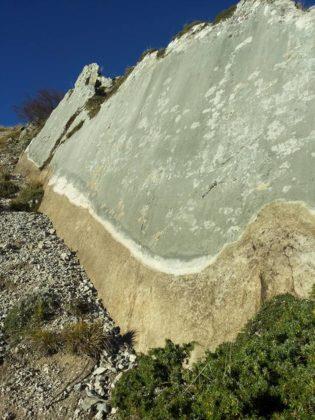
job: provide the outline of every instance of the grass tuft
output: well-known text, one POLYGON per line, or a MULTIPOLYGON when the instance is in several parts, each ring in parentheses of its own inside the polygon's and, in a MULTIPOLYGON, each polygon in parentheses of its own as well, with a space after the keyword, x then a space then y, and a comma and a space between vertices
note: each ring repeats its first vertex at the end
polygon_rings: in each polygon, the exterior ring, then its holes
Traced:
POLYGON ((19 341, 20 338, 28 334, 32 330, 39 327, 45 322, 53 318, 59 305, 59 301, 54 293, 50 290, 48 290, 27 296, 12 308, 7 315, 4 324, 4 331, 10 341, 19 341))
POLYGON ((10 180, 3 180, 3 182, 0 178, 0 197, 3 198, 10 198, 16 194, 19 190, 18 186, 13 182, 10 180))
POLYGON ((67 327, 62 331, 61 336, 62 342, 66 352, 79 355, 84 355, 84 354, 96 359, 98 358, 102 350, 110 347, 110 343, 107 337, 104 332, 102 322, 88 323, 84 321, 80 321, 67 327))
POLYGON ((58 333, 40 328, 32 329, 28 334, 28 338, 33 350, 40 354, 48 356, 55 354, 59 352, 61 348, 60 338, 58 333))
POLYGON ((63 330, 56 332, 41 328, 37 328, 29 331, 27 337, 34 351, 36 351, 41 354, 50 355, 61 351, 76 355, 86 355, 97 360, 100 356, 102 350, 110 351, 112 348, 112 338, 104 333, 102 322, 98 321, 91 323, 80 321, 79 322, 65 326, 63 330))
POLYGON ((44 194, 43 188, 41 184, 35 183, 37 184, 32 184, 28 185, 23 189, 21 190, 16 198, 12 200, 11 205, 11 209, 15 211, 37 211, 40 205, 42 198, 44 194))

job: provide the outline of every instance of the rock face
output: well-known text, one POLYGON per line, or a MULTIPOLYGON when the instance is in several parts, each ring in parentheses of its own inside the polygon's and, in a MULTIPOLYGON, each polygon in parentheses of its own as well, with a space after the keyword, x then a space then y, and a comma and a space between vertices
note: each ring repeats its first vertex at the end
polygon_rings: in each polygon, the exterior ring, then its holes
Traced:
POLYGON ((216 25, 196 25, 187 33, 171 42, 165 51, 147 54, 126 78, 112 81, 99 75, 96 64, 85 67, 76 84, 53 113, 40 133, 32 142, 20 162, 20 168, 32 176, 41 177, 47 184, 42 210, 52 218, 59 232, 71 247, 78 251, 82 262, 103 297, 111 314, 125 329, 132 328, 138 331, 138 347, 142 350, 162 344, 165 338, 181 341, 196 340, 203 347, 212 347, 233 337, 266 299, 278 293, 288 292, 307 297, 315 278, 315 218, 312 210, 315 206, 315 10, 302 11, 290 0, 260 1, 240 1, 233 17, 216 25))

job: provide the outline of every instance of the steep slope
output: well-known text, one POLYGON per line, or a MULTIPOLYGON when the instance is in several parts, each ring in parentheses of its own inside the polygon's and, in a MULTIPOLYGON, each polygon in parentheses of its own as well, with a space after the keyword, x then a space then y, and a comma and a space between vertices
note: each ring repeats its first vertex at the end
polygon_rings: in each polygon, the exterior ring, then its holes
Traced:
POLYGON ((178 341, 197 340, 204 346, 213 346, 234 336, 265 299, 278 293, 289 291, 301 296, 307 295, 314 281, 315 219, 311 210, 315 207, 314 165, 315 161, 315 10, 302 11, 290 0, 260 1, 241 1, 232 17, 216 25, 196 25, 187 33, 173 41, 164 52, 148 54, 125 79, 111 81, 100 76, 96 65, 84 67, 73 92, 69 92, 47 122, 41 133, 33 140, 20 163, 21 169, 48 181, 42 210, 48 213, 67 242, 79 252, 83 264, 106 300, 109 310, 122 326, 139 329, 139 348, 160 344, 166 336, 178 341))

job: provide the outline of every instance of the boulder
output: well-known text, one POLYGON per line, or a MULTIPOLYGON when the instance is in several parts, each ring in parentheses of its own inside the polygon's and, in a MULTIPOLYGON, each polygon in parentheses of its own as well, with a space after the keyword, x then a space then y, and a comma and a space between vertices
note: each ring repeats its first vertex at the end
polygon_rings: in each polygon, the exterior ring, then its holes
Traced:
POLYGON ((112 315, 124 331, 137 330, 137 348, 144 351, 153 346, 162 345, 166 337, 178 342, 197 341, 202 349, 215 347, 222 342, 233 339, 266 299, 287 292, 306 298, 314 284, 315 258, 315 10, 302 11, 290 0, 261 1, 244 0, 239 3, 233 16, 214 25, 197 25, 171 42, 163 53, 151 52, 138 63, 132 72, 122 78, 112 80, 102 77, 96 64, 85 67, 74 87, 55 110, 40 133, 34 138, 18 164, 22 171, 45 182, 45 196, 40 209, 51 217, 58 232, 78 255, 112 315))

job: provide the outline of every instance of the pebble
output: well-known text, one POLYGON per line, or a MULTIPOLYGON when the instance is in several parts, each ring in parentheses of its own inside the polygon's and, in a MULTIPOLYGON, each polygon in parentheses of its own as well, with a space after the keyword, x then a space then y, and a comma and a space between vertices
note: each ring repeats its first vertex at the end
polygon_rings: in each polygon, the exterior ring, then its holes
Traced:
POLYGON ((106 368, 104 367, 99 367, 95 370, 94 370, 93 374, 94 376, 99 375, 100 375, 106 371, 106 368))

